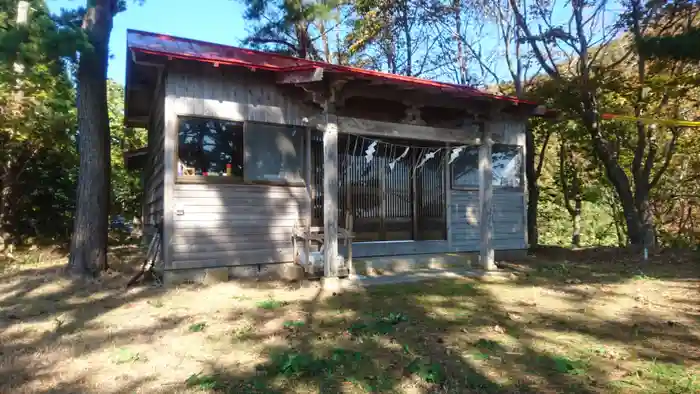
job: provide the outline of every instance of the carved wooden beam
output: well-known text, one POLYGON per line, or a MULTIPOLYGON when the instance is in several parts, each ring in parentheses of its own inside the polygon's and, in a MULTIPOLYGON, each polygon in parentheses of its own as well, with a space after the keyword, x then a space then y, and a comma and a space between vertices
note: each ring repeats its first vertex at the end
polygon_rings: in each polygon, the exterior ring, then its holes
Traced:
POLYGON ((420 91, 416 89, 403 89, 397 86, 385 85, 374 85, 359 81, 347 84, 339 91, 338 98, 338 102, 343 102, 353 97, 362 97, 407 103, 418 107, 427 106, 466 110, 470 112, 487 112, 490 104, 494 101, 487 98, 475 96, 473 97, 456 97, 452 94, 436 90, 435 92, 420 91))
POLYGON ((319 67, 314 68, 309 70, 301 70, 288 72, 284 72, 277 75, 276 82, 278 84, 302 84, 318 82, 322 81, 324 77, 324 69, 319 67))

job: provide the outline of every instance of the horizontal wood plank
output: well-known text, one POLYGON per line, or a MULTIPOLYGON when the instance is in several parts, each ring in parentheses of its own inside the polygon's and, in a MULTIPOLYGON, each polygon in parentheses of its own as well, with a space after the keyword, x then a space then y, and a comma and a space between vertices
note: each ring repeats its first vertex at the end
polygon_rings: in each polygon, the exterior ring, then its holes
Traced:
POLYGON ((223 229, 214 229, 206 232, 196 231, 190 232, 189 229, 182 229, 182 231, 178 231, 172 242, 175 245, 206 244, 246 244, 260 242, 267 242, 267 244, 275 244, 278 242, 291 242, 291 229, 287 228, 274 228, 262 229, 258 233, 246 234, 236 229, 225 228, 223 229))
POLYGON ((215 252, 188 252, 174 253, 174 264, 180 261, 211 260, 218 260, 222 266, 236 265, 260 264, 265 263, 293 261, 293 256, 292 247, 287 248, 268 248, 261 250, 217 251, 215 252))
POLYGON ((238 213, 243 212, 247 215, 258 215, 262 217, 272 217, 280 215, 287 216, 292 215, 299 216, 303 213, 302 208, 295 203, 282 200, 276 203, 272 203, 269 201, 261 201, 257 204, 233 204, 211 205, 201 205, 185 204, 178 200, 177 207, 183 212, 185 216, 192 214, 219 214, 238 213))
MULTIPOLYGON (((284 239, 291 237, 293 226, 281 226, 277 227, 265 226, 233 226, 229 223, 226 227, 208 227, 200 228, 184 226, 178 227, 178 231, 176 237, 180 237, 189 239, 199 237, 228 237, 232 239, 239 237, 245 237, 268 236, 272 238, 278 237, 284 239)), ((188 223, 180 223, 183 224, 190 224, 188 223)))
POLYGON ((265 215, 252 213, 250 214, 231 212, 227 213, 214 213, 210 214, 206 213, 196 213, 180 215, 174 215, 174 222, 195 221, 211 222, 220 221, 235 223, 240 223, 257 222, 261 225, 276 226, 288 225, 293 226, 299 218, 299 215, 295 214, 265 215))
POLYGON ((291 236, 288 240, 282 241, 259 240, 255 242, 232 242, 225 240, 222 242, 211 243, 210 240, 203 240, 203 242, 196 242, 188 244, 179 244, 173 245, 173 252, 185 254, 202 253, 225 252, 236 252, 258 250, 286 250, 292 248, 291 236))

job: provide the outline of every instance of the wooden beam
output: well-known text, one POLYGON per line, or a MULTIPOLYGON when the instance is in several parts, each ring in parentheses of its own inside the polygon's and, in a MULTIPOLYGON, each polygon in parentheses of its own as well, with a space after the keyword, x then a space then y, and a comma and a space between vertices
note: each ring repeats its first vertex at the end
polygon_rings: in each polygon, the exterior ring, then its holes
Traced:
MULTIPOLYGON (((461 128, 456 129, 404 124, 370 120, 350 117, 336 116, 338 127, 344 133, 371 137, 388 138, 402 138, 429 141, 439 141, 452 143, 456 145, 471 144, 479 144, 480 138, 477 125, 467 125, 461 128)), ((308 127, 324 131, 326 125, 324 116, 314 116, 305 120, 308 127)))
POLYGON ((323 182, 324 198, 323 196, 324 216, 324 277, 338 277, 338 266, 337 262, 338 250, 338 125, 335 113, 334 102, 330 99, 326 101, 325 110, 325 124, 323 136, 323 167, 324 171, 323 182))
POLYGON ((434 93, 429 91, 412 89, 403 89, 399 87, 385 84, 379 85, 355 81, 354 83, 347 83, 340 91, 338 97, 338 103, 343 103, 353 97, 359 97, 379 99, 411 104, 420 107, 424 106, 439 107, 464 110, 466 112, 484 114, 488 114, 490 110, 490 103, 495 99, 479 96, 459 96, 441 91, 437 88, 434 93))
POLYGON ((483 127, 483 131, 482 142, 479 149, 479 181, 480 225, 480 263, 483 269, 488 270, 495 270, 496 268, 494 257, 493 240, 493 204, 492 165, 492 149, 493 141, 491 136, 493 124, 491 121, 486 121, 483 127))
POLYGON ((428 141, 437 141, 452 142, 466 144, 475 142, 479 136, 474 133, 470 133, 463 128, 457 129, 431 127, 427 126, 385 122, 346 117, 338 117, 338 123, 343 132, 351 134, 378 137, 387 137, 404 138, 428 141))
POLYGON ((290 84, 309 83, 318 82, 323 80, 324 72, 324 68, 317 67, 310 70, 304 70, 285 72, 279 74, 276 79, 276 84, 290 84))

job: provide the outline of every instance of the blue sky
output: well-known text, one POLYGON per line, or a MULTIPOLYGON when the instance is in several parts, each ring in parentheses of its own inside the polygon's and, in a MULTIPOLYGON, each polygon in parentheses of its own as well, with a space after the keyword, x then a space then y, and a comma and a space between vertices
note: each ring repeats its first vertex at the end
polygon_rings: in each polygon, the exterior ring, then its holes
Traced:
MULTIPOLYGON (((116 16, 110 42, 111 57, 107 76, 124 85, 124 79, 126 60, 126 29, 136 29, 237 46, 241 46, 241 41, 246 35, 246 31, 242 4, 236 0, 146 0, 142 6, 135 0, 127 0, 128 4, 127 11, 116 16)), ((62 8, 72 9, 86 4, 86 0, 45 0, 52 12, 59 13, 62 8)), ((554 0, 554 8, 557 22, 566 23, 570 14, 562 8, 566 0, 554 0)), ((497 74, 506 81, 510 78, 502 58, 495 65, 497 74)), ((482 37, 481 43, 487 49, 499 45, 501 41, 493 37, 482 37)), ((609 6, 613 9, 619 8, 619 0, 611 0, 609 6)), ((473 71, 478 71, 478 67, 472 66, 473 71)))
MULTIPOLYGON (((110 50, 113 56, 110 60, 108 72, 108 77, 123 84, 126 60, 126 29, 136 29, 231 45, 239 45, 245 34, 245 29, 242 17, 243 8, 240 3, 234 0, 148 0, 141 6, 130 0, 127 11, 116 16, 110 42, 110 50)), ((63 8, 70 9, 85 5, 86 0, 46 0, 51 12, 57 13, 63 8)))

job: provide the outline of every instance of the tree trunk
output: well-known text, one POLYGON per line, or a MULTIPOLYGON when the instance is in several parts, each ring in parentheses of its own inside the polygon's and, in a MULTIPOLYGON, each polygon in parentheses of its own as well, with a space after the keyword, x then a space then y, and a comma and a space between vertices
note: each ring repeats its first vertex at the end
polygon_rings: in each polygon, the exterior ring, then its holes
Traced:
POLYGON ((538 246, 539 242, 537 224, 537 212, 539 196, 538 175, 535 161, 535 143, 532 128, 528 125, 526 129, 526 157, 527 197, 528 195, 527 206, 527 231, 529 247, 534 248, 538 246))
POLYGON ((12 187, 11 183, 14 177, 11 173, 13 168, 11 160, 8 159, 0 176, 0 247, 1 247, 0 251, 4 251, 7 247, 6 243, 10 241, 10 234, 5 232, 7 219, 7 215, 9 211, 9 204, 12 187))
POLYGON ((577 248, 581 246, 581 211, 582 201, 580 196, 576 196, 574 203, 574 210, 572 216, 573 221, 572 242, 572 246, 577 248))
POLYGON ((12 161, 8 159, 4 166, 2 173, 0 173, 0 234, 5 227, 9 204, 9 199, 11 192, 11 184, 14 177, 12 173, 13 165, 12 161))
POLYGON ((98 276, 101 270, 107 267, 108 216, 109 206, 109 177, 110 173, 109 148, 110 144, 106 81, 108 60, 108 46, 113 16, 116 12, 116 0, 97 0, 89 2, 93 5, 87 9, 83 22, 83 28, 92 47, 80 53, 78 69, 78 96, 77 100, 79 133, 80 171, 77 192, 76 212, 74 220, 74 231, 71 241, 70 255, 67 270, 72 275, 84 277, 98 276))
POLYGON ((620 200, 626 224, 629 243, 633 245, 642 245, 644 240, 642 225, 635 203, 635 197, 631 190, 629 178, 610 151, 606 143, 601 134, 600 127, 597 117, 597 107, 595 98, 592 93, 588 92, 582 97, 583 111, 582 118, 584 126, 587 130, 592 139, 594 151, 603 164, 606 174, 607 179, 611 182, 620 200))

